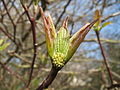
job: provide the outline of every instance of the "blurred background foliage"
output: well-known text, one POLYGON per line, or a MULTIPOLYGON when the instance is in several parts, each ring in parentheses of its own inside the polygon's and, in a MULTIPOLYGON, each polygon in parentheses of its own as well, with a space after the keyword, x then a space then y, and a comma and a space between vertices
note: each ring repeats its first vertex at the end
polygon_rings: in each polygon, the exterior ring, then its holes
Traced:
MULTIPOLYGON (((0 90, 21 90, 25 85, 27 83, 30 71, 30 66, 33 59, 33 45, 31 27, 30 23, 21 5, 20 0, 0 0, 0 90), (5 4, 4 6, 3 1, 5 4)), ((52 17, 57 30, 60 27, 63 20, 66 16, 70 16, 68 27, 71 34, 72 35, 79 29, 88 22, 92 21, 94 17, 94 13, 97 9, 101 11, 102 24, 109 21, 113 23, 100 30, 100 35, 101 41, 104 48, 105 52, 112 74, 115 83, 120 83, 120 0, 39 0, 39 6, 41 6, 46 14, 50 13, 52 17)), ((48 90, 105 90, 105 87, 109 85, 110 82, 103 60, 97 41, 96 36, 93 30, 91 30, 86 37, 84 41, 80 46, 75 54, 72 58, 63 69, 59 73, 57 77, 48 90)), ((47 75, 50 69, 51 65, 49 56, 46 49, 44 33, 42 20, 38 8, 37 11, 36 23, 37 47, 37 57, 35 62, 33 75, 32 80, 30 87, 30 90, 34 90, 44 79, 47 75)), ((23 4, 28 5, 30 15, 33 16, 33 12, 34 12, 32 0, 25 0, 23 4)))

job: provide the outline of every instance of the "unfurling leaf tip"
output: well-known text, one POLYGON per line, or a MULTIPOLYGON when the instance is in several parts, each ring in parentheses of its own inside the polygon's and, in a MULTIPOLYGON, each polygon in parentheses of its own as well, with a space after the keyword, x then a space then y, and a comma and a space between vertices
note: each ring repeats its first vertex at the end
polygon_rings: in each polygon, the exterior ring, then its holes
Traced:
POLYGON ((42 7, 38 8, 40 9, 40 13, 42 17, 44 17, 44 13, 42 7))
POLYGON ((63 25, 61 25, 65 28, 67 28, 68 24, 69 17, 67 16, 65 20, 63 21, 63 25))

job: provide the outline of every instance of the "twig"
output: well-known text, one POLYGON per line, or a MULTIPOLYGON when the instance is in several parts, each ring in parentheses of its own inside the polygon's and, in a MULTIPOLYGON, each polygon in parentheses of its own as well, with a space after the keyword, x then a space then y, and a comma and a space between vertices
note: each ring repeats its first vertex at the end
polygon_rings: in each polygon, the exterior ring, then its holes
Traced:
POLYGON ((72 0, 69 0, 65 6, 63 11, 59 17, 55 25, 56 28, 57 26, 57 25, 61 19, 65 12, 67 8, 72 0))
MULTIPOLYGON (((110 85, 112 86, 106 88, 109 90, 111 90, 115 88, 120 88, 120 84, 113 84, 115 85, 110 85)), ((118 90, 120 89, 116 89, 114 90, 118 90)))
POLYGON ((120 75, 115 72, 111 71, 112 74, 120 80, 120 75))
MULTIPOLYGON (((47 6, 48 3, 49 5, 49 0, 41 0, 41 6, 44 12, 46 10, 47 6)), ((36 16, 37 21, 41 16, 40 11, 36 16)))
MULTIPOLYGON (((30 34, 31 30, 31 26, 28 30, 28 32, 26 32, 22 38, 22 41, 25 41, 30 34)), ((49 3, 45 0, 41 0, 41 5, 43 9, 43 11, 45 11, 47 6, 48 5, 45 5, 49 3)), ((40 12, 38 12, 35 19, 37 20, 41 17, 40 12)), ((28 7, 29 9, 29 6, 28 7)))
POLYGON ((19 79, 25 83, 23 84, 27 84, 25 80, 16 72, 15 72, 11 69, 5 65, 1 62, 0 61, 0 65, 12 75, 16 77, 18 79, 19 79))
POLYGON ((4 30, 4 29, 0 27, 0 31, 4 33, 12 42, 18 46, 19 46, 14 40, 12 37, 12 35, 4 30))
POLYGON ((24 8, 24 9, 29 20, 31 24, 33 37, 33 41, 34 51, 33 60, 32 61, 31 70, 28 83, 27 87, 29 87, 30 82, 31 82, 33 70, 36 56, 37 54, 37 47, 36 40, 36 36, 35 23, 35 18, 34 17, 30 17, 29 12, 28 14, 28 9, 26 8, 22 2, 21 0, 22 7, 24 8))
MULTIPOLYGON (((116 40, 108 39, 101 38, 100 41, 104 43, 108 43, 115 44, 119 44, 120 42, 120 40, 116 40)), ((85 42, 97 42, 97 39, 87 39, 85 40, 83 41, 85 42)))
POLYGON ((108 16, 103 19, 102 18, 102 22, 104 22, 110 18, 120 15, 120 11, 115 13, 114 13, 108 16))
MULTIPOLYGON (((39 47, 46 43, 46 41, 44 41, 42 42, 37 44, 36 47, 39 47)), ((27 51, 33 49, 35 47, 30 47, 25 49, 22 51, 27 51)))
POLYGON ((113 85, 113 81, 111 72, 106 59, 102 45, 100 41, 99 32, 100 31, 96 31, 95 30, 98 41, 101 51, 101 53, 103 57, 106 68, 108 72, 109 77, 111 82, 111 85, 113 85))
MULTIPOLYGON (((25 13, 25 10, 18 18, 16 21, 16 23, 19 23, 19 21, 21 18, 25 13)), ((32 5, 32 1, 31 1, 27 8, 30 9, 28 8, 32 5)))
POLYGON ((103 0, 103 1, 101 12, 101 16, 106 6, 106 0, 103 0))
POLYGON ((13 57, 17 57, 18 58, 26 63, 31 64, 31 62, 25 58, 14 52, 8 52, 9 55, 13 57))
MULTIPOLYGON (((116 40, 108 39, 101 38, 101 42, 106 43, 115 44, 119 44, 120 42, 120 40, 116 40)), ((95 39, 87 39, 82 42, 97 42, 97 38, 95 39)), ((42 42, 37 44, 36 46, 38 47, 46 43, 46 41, 44 41, 42 42)), ((25 51, 33 49, 35 47, 30 47, 23 50, 24 51, 25 51)))
POLYGON ((14 42, 16 42, 16 25, 13 20, 8 10, 4 0, 2 0, 4 6, 8 15, 8 16, 10 19, 14 29, 14 42))

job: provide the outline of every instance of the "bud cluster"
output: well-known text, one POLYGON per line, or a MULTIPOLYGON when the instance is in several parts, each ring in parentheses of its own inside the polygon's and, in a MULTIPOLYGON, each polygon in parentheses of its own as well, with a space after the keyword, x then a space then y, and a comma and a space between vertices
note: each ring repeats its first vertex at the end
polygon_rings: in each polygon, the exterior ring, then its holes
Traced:
POLYGON ((55 53, 52 58, 53 60, 53 62, 52 62, 55 67, 59 67, 59 68, 64 66, 64 63, 65 55, 61 53, 55 53))
POLYGON ((43 12, 42 8, 40 8, 41 14, 44 22, 44 26, 46 39, 46 43, 48 51, 49 54, 52 60, 52 65, 56 68, 57 68, 61 69, 70 59, 74 54, 78 47, 84 39, 87 34, 92 26, 94 25, 97 20, 93 21, 92 23, 88 23, 79 30, 70 38, 70 34, 67 27, 68 18, 66 18, 63 22, 63 24, 59 30, 57 34, 52 20, 52 19, 50 15, 46 17, 43 12))

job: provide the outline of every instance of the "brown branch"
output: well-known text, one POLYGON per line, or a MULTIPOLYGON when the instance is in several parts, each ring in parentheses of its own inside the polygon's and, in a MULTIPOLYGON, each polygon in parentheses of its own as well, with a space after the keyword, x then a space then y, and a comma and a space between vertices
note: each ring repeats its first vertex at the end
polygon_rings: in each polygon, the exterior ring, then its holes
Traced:
POLYGON ((29 20, 31 24, 33 37, 33 41, 34 51, 33 60, 32 61, 31 70, 28 83, 27 87, 29 87, 30 82, 31 82, 33 70, 36 57, 37 53, 37 47, 36 40, 36 36, 35 23, 35 18, 34 17, 30 17, 29 13, 28 12, 28 8, 26 8, 22 2, 21 0, 22 7, 24 8, 24 9, 29 20))
POLYGON ((63 11, 59 17, 55 25, 56 28, 58 24, 62 17, 66 11, 67 8, 72 0, 68 0, 67 4, 65 6, 63 11))
POLYGON ((12 75, 16 77, 18 79, 24 82, 25 86, 27 84, 25 80, 16 72, 15 72, 11 69, 5 65, 1 62, 0 61, 0 65, 12 75))
POLYGON ((10 19, 14 29, 14 40, 16 43, 16 25, 13 20, 8 10, 4 0, 2 0, 4 6, 9 18, 10 19))
POLYGON ((106 6, 106 0, 103 0, 101 12, 101 16, 106 6))
POLYGON ((26 63, 31 64, 31 62, 25 58, 14 52, 8 52, 9 55, 13 57, 17 57, 18 58, 26 63))
MULTIPOLYGON (((39 47, 46 43, 46 41, 44 41, 42 42, 37 44, 36 47, 39 47)), ((25 49, 22 51, 27 51, 33 49, 35 47, 30 47, 25 49)))
POLYGON ((102 22, 104 22, 110 18, 120 15, 120 11, 115 13, 114 13, 108 16, 103 19, 102 18, 102 22))
POLYGON ((48 88, 48 87, 53 81, 57 75, 57 74, 59 70, 54 67, 52 67, 50 72, 46 79, 42 82, 42 84, 35 90, 42 90, 48 88))
POLYGON ((12 37, 12 35, 4 30, 4 29, 0 27, 0 31, 4 33, 5 35, 6 36, 15 44, 18 46, 19 46, 14 40, 12 37))
MULTIPOLYGON (((108 39, 101 38, 101 42, 105 43, 116 44, 120 43, 120 40, 116 40, 108 39)), ((95 39, 87 39, 82 42, 97 42, 97 38, 95 39)), ((36 46, 39 47, 47 42, 45 41, 42 42, 37 44, 36 46)), ((28 48, 23 50, 23 51, 27 51, 33 49, 35 47, 30 47, 28 48)))
POLYGON ((13 38, 12 40, 12 35, 4 30, 4 29, 0 27, 0 31, 4 33, 10 40, 14 42, 13 38))
POLYGON ((101 53, 103 57, 106 68, 108 72, 108 73, 111 83, 112 86, 113 84, 112 74, 108 65, 108 63, 106 59, 102 45, 100 41, 99 32, 100 31, 96 31, 95 30, 98 41, 101 51, 101 53))
POLYGON ((115 72, 111 71, 112 75, 113 75, 119 79, 120 81, 120 75, 115 72))
MULTIPOLYGON (((6 11, 6 10, 2 12, 4 13, 0 13, 4 16, 8 13, 6 11)), ((12 4, 8 9, 9 12, 12 8, 12 4)), ((6 4, 6 8, 9 3, 9 0, 6 4)))
MULTIPOLYGON (((120 15, 120 11, 115 13, 114 13, 108 16, 103 18, 101 21, 102 23, 111 18, 116 17, 114 16, 119 16, 120 15)), ((86 14, 82 16, 77 18, 77 19, 74 20, 74 22, 77 22, 78 21, 85 16, 86 16, 86 14)))
MULTIPOLYGON (((47 6, 47 4, 49 4, 48 0, 41 0, 41 6, 44 12, 46 10, 47 6)), ((36 20, 38 20, 41 16, 40 11, 36 16, 36 20)))
MULTIPOLYGON (((24 36, 22 37, 22 41, 25 41, 30 34, 31 31, 31 27, 28 29, 28 32, 25 33, 24 36)), ((46 0, 41 0, 41 6, 42 6, 44 12, 46 9, 47 6, 46 4, 48 4, 48 2, 46 0), (44 6, 45 5, 45 6, 44 6)), ((35 18, 37 20, 41 17, 40 12, 38 12, 35 18)), ((28 6, 29 7, 29 6, 28 6)))
MULTIPOLYGON (((19 23, 19 21, 21 18, 25 13, 25 10, 18 18, 16 21, 16 23, 19 23)), ((28 8, 32 5, 32 1, 31 1, 27 8, 30 9, 28 8)))
POLYGON ((114 84, 109 87, 106 88, 109 90, 113 90, 111 89, 120 90, 117 88, 120 88, 120 84, 114 84), (115 89, 116 88, 118 89, 115 89))
MULTIPOLYGON (((120 43, 120 40, 116 40, 108 39, 101 38, 100 41, 104 43, 107 43, 116 44, 120 43)), ((85 40, 83 41, 85 42, 97 42, 97 39, 87 39, 85 40)))

